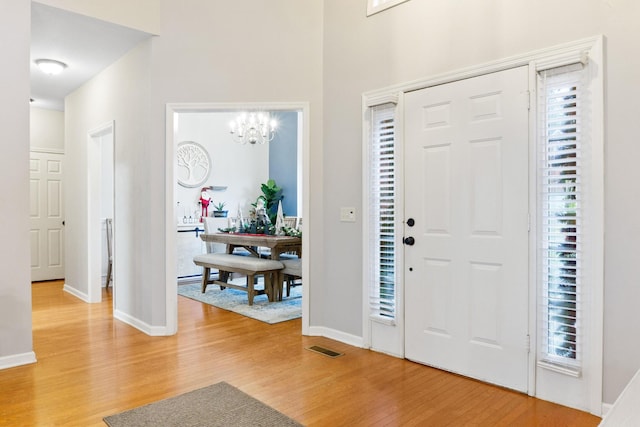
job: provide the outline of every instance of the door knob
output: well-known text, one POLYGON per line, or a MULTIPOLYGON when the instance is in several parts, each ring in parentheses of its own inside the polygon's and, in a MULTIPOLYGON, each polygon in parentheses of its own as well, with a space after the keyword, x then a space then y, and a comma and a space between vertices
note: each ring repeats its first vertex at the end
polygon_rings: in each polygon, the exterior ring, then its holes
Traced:
POLYGON ((410 236, 403 239, 403 243, 410 246, 414 245, 415 241, 415 239, 414 238, 410 236))

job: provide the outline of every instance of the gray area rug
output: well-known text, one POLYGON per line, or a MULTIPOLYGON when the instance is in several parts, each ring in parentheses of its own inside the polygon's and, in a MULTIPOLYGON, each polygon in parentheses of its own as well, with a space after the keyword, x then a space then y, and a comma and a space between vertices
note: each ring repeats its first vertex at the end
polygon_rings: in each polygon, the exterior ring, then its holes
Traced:
POLYGON ((260 295, 255 297, 253 306, 248 306, 247 292, 228 288, 221 290, 218 285, 209 285, 204 294, 201 291, 201 285, 199 284, 186 284, 178 286, 178 294, 182 296, 234 312, 258 320, 271 324, 299 318, 302 314, 301 303, 302 305, 302 286, 297 286, 292 288, 290 297, 283 296, 283 301, 273 302, 269 302, 266 295, 260 295))
POLYGON ((192 426, 212 427, 223 426, 251 427, 255 426, 272 427, 303 426, 295 421, 225 382, 221 382, 216 384, 167 399, 104 418, 105 423, 111 427, 134 427, 152 426, 156 427, 173 426, 187 427, 192 426))

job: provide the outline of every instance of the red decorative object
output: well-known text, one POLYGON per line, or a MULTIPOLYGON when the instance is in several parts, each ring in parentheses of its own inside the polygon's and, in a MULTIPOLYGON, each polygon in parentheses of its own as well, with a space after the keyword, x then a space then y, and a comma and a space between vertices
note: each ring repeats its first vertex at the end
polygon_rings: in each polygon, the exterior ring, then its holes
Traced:
POLYGON ((202 188, 202 190, 200 200, 202 206, 202 210, 201 214, 203 218, 208 216, 208 207, 210 203, 211 199, 211 198, 207 192, 207 188, 202 188))

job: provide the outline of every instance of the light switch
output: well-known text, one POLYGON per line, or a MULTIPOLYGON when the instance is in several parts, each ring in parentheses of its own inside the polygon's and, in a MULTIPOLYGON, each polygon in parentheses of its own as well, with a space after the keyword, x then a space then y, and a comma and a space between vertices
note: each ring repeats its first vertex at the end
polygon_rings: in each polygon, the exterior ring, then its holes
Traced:
POLYGON ((356 211, 354 207, 342 207, 340 210, 340 221, 343 222, 355 222, 356 220, 356 211))

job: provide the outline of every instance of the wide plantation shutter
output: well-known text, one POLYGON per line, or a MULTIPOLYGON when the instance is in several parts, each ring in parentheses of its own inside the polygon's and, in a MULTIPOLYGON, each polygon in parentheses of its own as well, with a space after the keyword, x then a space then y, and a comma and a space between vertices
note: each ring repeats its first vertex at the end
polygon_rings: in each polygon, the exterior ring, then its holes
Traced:
POLYGON ((371 315, 394 319, 396 314, 396 293, 397 263, 395 243, 396 237, 395 225, 396 217, 396 191, 395 106, 392 102, 371 107, 371 132, 369 168, 370 174, 369 180, 371 187, 369 214, 369 239, 370 281, 369 286, 371 315))
POLYGON ((543 125, 540 132, 541 162, 540 175, 540 256, 539 260, 542 302, 540 316, 542 323, 541 356, 544 361, 579 367, 582 361, 583 345, 583 300, 585 291, 584 258, 584 217, 585 177, 583 172, 588 135, 586 99, 588 95, 581 64, 539 72, 539 110, 542 116, 540 121, 543 125))

